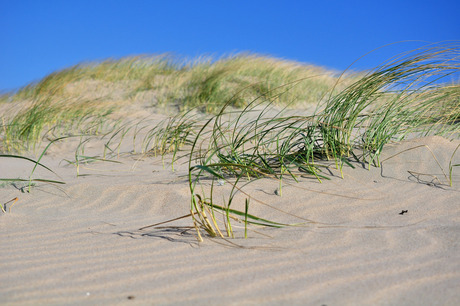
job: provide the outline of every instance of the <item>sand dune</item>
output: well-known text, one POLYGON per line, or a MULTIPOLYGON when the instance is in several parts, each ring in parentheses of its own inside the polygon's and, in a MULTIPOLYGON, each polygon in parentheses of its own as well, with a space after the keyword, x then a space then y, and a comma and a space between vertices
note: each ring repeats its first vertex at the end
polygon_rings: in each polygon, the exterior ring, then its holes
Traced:
MULTIPOLYGON (((282 198, 274 193, 279 184, 266 178, 250 184, 244 189, 252 197, 286 212, 285 214, 252 200, 250 212, 264 218, 287 223, 306 222, 304 226, 277 229, 253 228, 248 239, 243 239, 243 227, 236 228, 237 238, 232 240, 208 238, 198 243, 189 217, 155 228, 138 228, 189 214, 190 197, 186 179, 186 165, 176 164, 175 173, 157 157, 123 155, 117 160, 123 163, 97 163, 81 168, 77 178, 75 166, 61 161, 72 157, 71 145, 58 144, 41 162, 56 172, 67 184, 60 186, 37 184, 29 194, 18 185, 4 185, 0 190, 0 201, 4 203, 16 197, 17 201, 9 212, 0 215, 0 302, 5 305, 70 304, 189 304, 212 305, 218 304, 315 305, 458 305, 460 301, 460 169, 454 169, 453 187, 449 187, 445 176, 451 156, 458 144, 439 137, 429 137, 387 146, 382 156, 383 168, 344 168, 344 180, 335 172, 331 180, 321 183, 305 178, 299 183, 285 182, 282 198)), ((0 158, 0 173, 14 177, 28 177, 32 165, 26 161, 0 158)), ((217 187, 216 193, 225 194, 229 184, 217 187)), ((35 175, 58 179, 44 170, 35 175)), ((460 163, 460 154, 456 154, 453 163, 460 163)))

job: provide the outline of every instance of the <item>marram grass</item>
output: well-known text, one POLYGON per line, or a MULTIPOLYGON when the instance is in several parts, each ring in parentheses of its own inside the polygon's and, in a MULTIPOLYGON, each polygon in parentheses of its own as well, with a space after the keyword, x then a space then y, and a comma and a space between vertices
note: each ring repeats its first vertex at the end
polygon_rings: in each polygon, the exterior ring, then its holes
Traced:
MULTIPOLYGON (((229 237, 234 237, 231 228, 231 219, 248 224, 247 218, 240 212, 229 217, 236 187, 241 192, 240 185, 259 178, 271 178, 280 181, 278 194, 282 196, 282 181, 284 177, 297 181, 299 177, 308 174, 320 181, 328 177, 321 172, 323 160, 333 160, 341 173, 344 165, 352 166, 349 159, 380 166, 379 158, 383 148, 388 143, 410 137, 430 135, 441 135, 458 138, 460 129, 459 115, 460 101, 460 85, 440 82, 459 72, 459 48, 454 44, 434 44, 405 54, 381 65, 339 93, 330 95, 321 107, 319 113, 313 116, 285 116, 281 113, 270 114, 268 106, 252 116, 257 109, 258 99, 254 100, 231 121, 225 120, 225 107, 213 118, 206 123, 210 128, 210 132, 203 128, 198 132, 189 160, 189 181, 191 196, 191 215, 197 231, 198 239, 202 239, 201 230, 211 236, 222 235, 213 211, 219 210, 227 214, 224 225, 229 237), (212 189, 199 188, 200 182, 209 177, 213 180, 224 180, 234 185, 226 203, 219 204, 213 200, 212 189), (207 144, 199 144, 205 133, 210 133, 207 144), (203 151, 203 145, 208 147, 203 151)), ((262 98, 271 101, 268 91, 262 98)), ((450 179, 452 169, 457 166, 449 163, 450 179)), ((245 198, 246 212, 250 197, 245 198)))
MULTIPOLYGON (((85 156, 84 147, 88 140, 82 139, 72 162, 78 167, 81 162, 114 161, 120 153, 121 142, 132 132, 133 152, 171 157, 173 166, 181 156, 189 159, 190 215, 200 240, 203 236, 220 237, 235 237, 235 223, 243 224, 245 238, 249 226, 290 226, 250 214, 252 205, 257 205, 258 201, 244 191, 244 186, 258 179, 266 178, 278 181, 277 195, 282 196, 284 181, 299 181, 300 177, 310 177, 320 182, 329 179, 327 168, 332 162, 341 174, 344 166, 353 167, 353 161, 380 167, 380 154, 387 143, 411 137, 438 135, 458 139, 460 130, 460 86, 450 79, 459 72, 459 49, 456 43, 431 44, 431 45, 399 55, 357 78, 338 78, 323 69, 275 59, 250 55, 240 55, 215 61, 203 60, 181 63, 166 56, 147 59, 141 57, 77 66, 51 75, 40 82, 26 87, 13 96, 3 100, 25 99, 32 102, 23 110, 19 110, 10 117, 2 115, 2 131, 0 135, 3 151, 30 150, 44 135, 57 137, 77 126, 85 137, 98 134, 107 139, 102 156, 85 156), (110 113, 123 108, 123 103, 140 103, 135 99, 146 92, 156 93, 150 106, 177 106, 182 112, 152 127, 147 120, 111 125, 110 113), (118 96, 111 94, 97 94, 95 100, 86 95, 84 101, 75 96, 75 84, 91 84, 103 87, 108 82, 124 88, 118 96), (294 115, 278 108, 316 103, 318 108, 314 114, 304 115, 299 111, 294 115), (226 184, 231 188, 224 200, 215 196, 215 184, 226 184), (235 202, 243 198, 244 211, 235 210, 235 202), (203 184, 210 181, 212 186, 203 184)), ((449 166, 449 178, 452 185, 452 173, 458 165, 451 162, 449 166)), ((313 222, 299 217, 304 223, 313 222)), ((282 209, 271 207, 282 213, 282 209)))
MULTIPOLYGON (((117 110, 122 110, 124 105, 132 103, 145 103, 146 98, 150 107, 177 108, 182 112, 197 109, 209 113, 217 113, 230 100, 233 107, 243 107, 255 98, 269 93, 273 103, 281 105, 317 103, 334 87, 343 89, 343 85, 338 85, 335 73, 321 68, 272 58, 246 54, 242 54, 217 60, 209 58, 187 61, 176 59, 168 55, 123 58, 119 60, 107 60, 102 62, 80 64, 51 74, 38 82, 27 85, 14 94, 2 96, 2 101, 12 101, 9 103, 25 103, 25 107, 19 110, 12 108, 11 112, 2 114, 2 133, 0 137, 3 144, 2 151, 26 151, 34 148, 46 131, 53 128, 56 132, 61 127, 68 131, 73 124, 82 127, 95 124, 93 120, 109 119, 109 114, 117 110)), ((350 83, 351 77, 342 79, 341 83, 350 83)))

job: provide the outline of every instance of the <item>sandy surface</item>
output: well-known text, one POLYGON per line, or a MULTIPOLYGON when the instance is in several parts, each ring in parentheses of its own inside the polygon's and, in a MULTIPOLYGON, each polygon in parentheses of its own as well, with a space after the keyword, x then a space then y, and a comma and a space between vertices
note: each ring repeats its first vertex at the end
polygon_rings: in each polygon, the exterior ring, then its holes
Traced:
MULTIPOLYGON (((177 165, 174 172, 157 157, 121 155, 117 163, 100 162, 83 166, 77 178, 75 166, 62 160, 72 158, 75 148, 73 142, 55 144, 41 162, 54 170, 60 178, 40 168, 34 177, 62 180, 67 184, 57 186, 40 183, 33 187, 30 193, 20 184, 3 184, 0 190, 1 204, 18 197, 10 212, 11 203, 6 204, 6 213, 0 213, 0 305, 61 305, 65 304, 108 305, 126 304, 153 305, 181 304, 202 305, 460 305, 460 168, 454 168, 453 187, 449 187, 443 170, 448 174, 449 160, 459 141, 451 142, 438 136, 387 146, 382 158, 383 167, 366 169, 357 164, 355 169, 344 167, 344 180, 333 169, 331 179, 322 183, 306 178, 297 183, 285 183, 282 198, 274 193, 279 183, 267 179, 256 181, 244 188, 252 197, 250 213, 279 222, 297 223, 313 220, 303 226, 278 229, 252 228, 247 239, 243 239, 243 228, 235 223, 237 238, 230 241, 208 238, 198 243, 189 217, 157 228, 139 229, 144 226, 189 214, 190 197, 186 177, 186 165, 177 165), (259 203, 255 199, 286 212, 281 212, 259 203)), ((25 160, 0 158, 0 177, 27 178, 33 165, 25 160)), ((234 208, 243 207, 243 198, 237 196, 234 208)), ((216 187, 216 193, 226 194, 227 185, 216 187)), ((459 150, 452 163, 460 163, 459 150)))

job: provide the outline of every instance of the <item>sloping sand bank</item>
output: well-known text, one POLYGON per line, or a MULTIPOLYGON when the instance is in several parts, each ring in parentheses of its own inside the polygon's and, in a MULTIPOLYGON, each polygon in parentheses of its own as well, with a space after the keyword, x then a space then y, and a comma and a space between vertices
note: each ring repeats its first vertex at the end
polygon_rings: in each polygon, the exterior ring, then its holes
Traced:
MULTIPOLYGON (((293 223, 303 222, 302 218, 315 221, 302 226, 279 229, 257 229, 250 231, 248 239, 243 239, 243 228, 237 229, 238 238, 229 241, 209 238, 198 244, 189 217, 165 225, 159 228, 138 228, 189 214, 190 197, 186 177, 186 165, 176 165, 175 173, 157 157, 121 156, 120 163, 97 163, 81 168, 77 178, 75 166, 61 161, 72 157, 73 151, 57 146, 41 162, 54 170, 67 184, 58 186, 39 183, 29 192, 19 184, 4 184, 0 189, 0 201, 2 205, 17 196, 18 200, 9 211, 12 202, 6 204, 6 213, 0 213, 0 304, 10 305, 69 304, 102 305, 132 304, 249 305, 460 305, 460 167, 453 168, 453 188, 448 185, 449 160, 458 144, 439 137, 430 137, 387 146, 382 158, 383 168, 344 168, 344 180, 334 172, 331 180, 321 183, 310 179, 284 185, 282 198, 274 193, 279 183, 268 180, 255 181, 244 189, 253 197, 289 213, 285 214, 252 201, 250 213, 276 221, 293 223)), ((4 176, 27 178, 33 165, 26 161, 0 157, 0 173, 4 176)), ((58 179, 47 171, 39 170, 34 176, 58 179)), ((453 165, 460 163, 460 150, 452 160, 453 165)))

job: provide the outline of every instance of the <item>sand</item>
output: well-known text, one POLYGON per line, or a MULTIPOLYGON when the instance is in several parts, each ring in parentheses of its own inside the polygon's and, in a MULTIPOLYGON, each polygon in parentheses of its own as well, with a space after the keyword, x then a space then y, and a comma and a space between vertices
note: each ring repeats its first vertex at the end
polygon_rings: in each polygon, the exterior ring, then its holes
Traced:
MULTIPOLYGON (((227 240, 206 237, 204 242, 198 243, 190 218, 181 219, 158 228, 138 228, 189 214, 190 200, 186 164, 177 163, 174 171, 158 157, 123 154, 116 160, 122 163, 99 162, 82 167, 77 178, 75 166, 63 161, 74 157, 75 143, 71 141, 55 144, 41 162, 54 170, 59 177, 43 169, 38 170, 33 176, 66 181, 65 185, 36 184, 28 194, 25 184, 3 184, 0 190, 1 204, 18 197, 10 212, 11 203, 6 204, 6 213, 0 213, 0 304, 5 305, 171 305, 435 305, 460 305, 460 168, 454 168, 453 187, 449 186, 443 171, 447 173, 451 155, 460 142, 437 137, 428 137, 387 146, 382 156, 383 168, 344 167, 344 180, 334 170, 330 180, 322 183, 306 178, 297 183, 285 182, 282 197, 275 194, 279 183, 266 179, 256 181, 244 188, 252 197, 285 212, 280 212, 251 199, 250 213, 279 222, 295 223, 314 220, 298 227, 275 228, 252 228, 247 239, 243 239, 243 228, 235 224, 237 239, 227 240)), ((27 178, 33 166, 29 161, 0 157, 0 177, 27 178)), ((215 187, 218 193, 226 194, 229 185, 215 187)), ((242 208, 242 197, 237 197, 235 208, 242 208)), ((453 163, 460 163, 460 150, 453 159, 453 163)), ((94 153, 101 150, 94 144, 94 153)))

